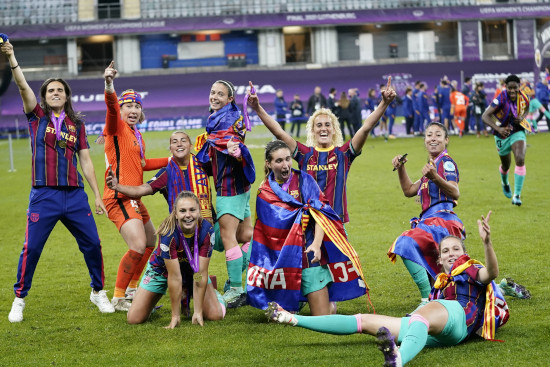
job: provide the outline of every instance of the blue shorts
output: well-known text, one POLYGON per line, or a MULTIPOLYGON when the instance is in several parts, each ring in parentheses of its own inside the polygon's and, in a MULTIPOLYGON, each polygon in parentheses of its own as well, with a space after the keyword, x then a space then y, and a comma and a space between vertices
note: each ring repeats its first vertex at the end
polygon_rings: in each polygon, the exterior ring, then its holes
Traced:
POLYGON ((301 291, 302 295, 307 296, 308 294, 322 289, 333 282, 332 275, 330 271, 326 265, 321 266, 316 266, 308 268, 302 270, 302 274, 301 291))
MULTIPOLYGON (((450 300, 435 300, 431 302, 438 302, 446 308, 448 315, 448 320, 442 332, 437 335, 429 335, 425 346, 432 347, 443 347, 456 345, 463 341, 468 335, 467 331, 466 318, 463 308, 458 301, 450 300)), ((410 317, 405 317, 401 319, 401 326, 398 341, 400 344, 406 333, 410 317)))
POLYGON ((224 214, 229 214, 233 216, 242 221, 251 215, 250 208, 250 191, 234 196, 216 196, 216 205, 217 219, 221 218, 224 214))
POLYGON ((512 134, 508 137, 504 139, 498 138, 500 137, 495 136, 495 141, 497 148, 498 153, 501 157, 510 154, 512 146, 515 142, 520 141, 526 141, 526 136, 524 131, 519 131, 512 134))

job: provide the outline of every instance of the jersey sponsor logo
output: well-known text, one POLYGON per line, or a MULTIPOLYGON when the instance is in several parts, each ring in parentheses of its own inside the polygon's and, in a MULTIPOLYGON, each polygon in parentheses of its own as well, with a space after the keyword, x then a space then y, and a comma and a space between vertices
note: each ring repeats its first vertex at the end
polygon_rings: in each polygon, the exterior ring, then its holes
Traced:
MULTIPOLYGON (((76 136, 74 136, 62 131, 61 133, 61 137, 67 141, 75 143, 77 142, 76 136)), ((46 133, 56 134, 55 128, 51 127, 47 127, 46 129, 46 133)))
POLYGON ((307 171, 318 171, 335 170, 337 169, 338 163, 331 163, 333 164, 319 165, 307 165, 307 171))
POLYGON ((453 171, 455 170, 455 166, 452 162, 448 161, 446 161, 443 166, 445 171, 453 171))
POLYGON ((427 189, 429 184, 428 182, 423 182, 421 185, 420 189, 423 190, 423 189, 427 189))
POLYGON ((33 222, 38 222, 39 218, 39 213, 31 213, 30 216, 30 220, 33 222))
POLYGON ((274 271, 269 271, 265 269, 258 266, 254 266, 249 269, 247 275, 247 283, 254 286, 259 287, 266 289, 287 289, 284 271, 282 268, 274 269, 274 271))

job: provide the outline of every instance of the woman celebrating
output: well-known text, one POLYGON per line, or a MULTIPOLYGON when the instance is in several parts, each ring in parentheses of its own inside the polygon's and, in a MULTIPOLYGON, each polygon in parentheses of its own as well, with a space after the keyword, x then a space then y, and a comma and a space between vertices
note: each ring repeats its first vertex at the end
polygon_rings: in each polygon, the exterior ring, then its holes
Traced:
POLYGON ((212 225, 201 217, 199 201, 195 194, 189 191, 182 191, 177 196, 171 214, 161 224, 157 232, 159 236, 159 244, 150 260, 143 278, 133 300, 131 307, 127 315, 128 324, 137 324, 145 322, 158 302, 168 289, 170 294, 172 316, 170 323, 166 328, 172 329, 180 324, 182 295, 187 298, 185 304, 190 305, 190 297, 194 297, 194 309, 192 319, 193 324, 204 325, 204 319, 213 320, 222 320, 225 314, 225 303, 221 295, 213 288, 208 275, 208 269, 212 248, 211 242, 214 231, 212 225))
POLYGON ((529 124, 525 119, 528 113, 530 104, 529 99, 524 93, 519 90, 520 84, 520 79, 515 75, 509 75, 505 81, 506 89, 501 92, 491 103, 482 116, 483 122, 492 128, 501 164, 499 168, 503 193, 508 198, 512 198, 512 205, 522 206, 521 193, 526 173, 525 163, 526 141, 525 128, 529 128, 529 124), (511 163, 511 154, 513 153, 515 160, 514 191, 513 197, 508 178, 508 173, 511 163))
POLYGON ((457 345, 476 333, 489 340, 494 340, 496 329, 506 323, 509 317, 508 308, 500 290, 493 280, 498 276, 498 261, 491 242, 489 220, 491 211, 478 222, 479 232, 484 248, 486 267, 476 260, 468 258, 462 239, 452 236, 445 237, 440 244, 439 262, 443 271, 437 278, 432 294, 432 300, 417 311, 413 316, 401 318, 373 314, 335 315, 316 317, 293 315, 274 303, 270 304, 266 314, 270 320, 301 327, 320 332, 342 335, 358 333, 364 333, 377 336, 380 350, 385 354, 385 366, 402 366, 414 358, 425 346, 434 347, 441 347, 457 345), (400 348, 396 348, 396 342, 400 344, 400 348))
POLYGON ((24 245, 20 256, 17 275, 17 281, 14 285, 15 298, 8 318, 10 322, 22 322, 25 299, 31 286, 35 269, 46 242, 56 223, 61 220, 75 238, 84 257, 91 279, 92 291, 89 299, 104 313, 112 313, 114 310, 103 289, 104 281, 103 260, 100 241, 85 191, 82 178, 76 167, 79 160, 83 174, 95 196, 95 214, 103 214, 106 208, 101 201, 82 117, 73 110, 71 99, 71 89, 63 79, 50 78, 43 83, 40 89, 41 102, 38 104, 34 93, 28 84, 16 59, 13 47, 4 34, 0 34, 0 38, 4 41, 0 47, 1 52, 7 57, 17 86, 20 92, 25 113, 29 122, 29 133, 31 141, 32 163, 32 186, 27 214, 27 225, 24 245))
POLYGON ((198 137, 195 148, 199 151, 196 158, 203 164, 211 162, 213 178, 217 193, 216 204, 216 209, 222 242, 224 247, 230 288, 225 292, 224 296, 229 308, 243 305, 246 299, 242 286, 242 273, 245 267, 243 259, 247 252, 252 233, 252 227, 250 217, 250 186, 255 180, 255 169, 249 150, 244 144, 246 127, 239 109, 235 103, 235 88, 231 82, 223 80, 218 80, 212 85, 209 98, 211 114, 208 119, 205 133, 198 137), (238 243, 244 243, 241 250, 238 243))
POLYGON ((406 197, 419 196, 422 209, 420 217, 411 219, 411 229, 401 234, 389 249, 388 255, 394 263, 397 255, 400 256, 421 293, 421 306, 427 303, 431 288, 427 273, 434 279, 439 272, 438 257, 438 244, 445 236, 452 235, 463 239, 465 235, 462 222, 452 210, 456 204, 460 194, 458 186, 459 176, 457 165, 447 153, 447 146, 449 142, 447 129, 440 123, 432 122, 426 127, 424 144, 428 152, 428 162, 422 169, 422 177, 413 183, 407 173, 404 165, 407 161, 406 157, 399 155, 393 158, 393 166, 398 172, 399 181, 403 192, 406 197))
POLYGON ((248 300, 251 305, 264 310, 270 301, 276 301, 291 311, 299 311, 299 302, 308 301, 312 315, 325 315, 331 313, 330 301, 341 301, 355 298, 365 294, 367 290, 360 264, 355 252, 348 242, 342 223, 331 208, 313 178, 305 172, 291 169, 292 161, 290 150, 283 141, 276 140, 266 144, 265 163, 266 178, 260 186, 256 203, 257 219, 255 225, 247 281, 248 300))
MULTIPOLYGON (((104 71, 105 85, 105 101, 107 106, 106 123, 104 130, 106 163, 108 163, 105 174, 105 180, 111 171, 122 185, 143 185, 143 171, 158 169, 167 165, 169 158, 145 159, 145 143, 136 125, 144 120, 141 96, 133 90, 124 91, 119 99, 115 93, 113 81, 118 71, 114 67, 114 61, 104 71)), ((133 199, 110 189, 106 182, 104 189, 103 200, 107 209, 109 218, 116 226, 129 248, 121 260, 118 270, 114 295, 112 302, 116 310, 127 311, 143 270, 155 244, 155 230, 145 206, 139 199, 133 199)))
POLYGON ((301 170, 305 171, 314 178, 328 200, 330 205, 345 224, 350 221, 347 209, 346 183, 349 170, 354 159, 359 155, 371 130, 383 115, 386 109, 397 94, 391 86, 391 77, 389 77, 386 89, 382 93, 382 101, 374 111, 367 118, 362 126, 351 139, 344 144, 338 118, 328 109, 319 109, 310 117, 306 125, 307 135, 306 145, 296 141, 280 127, 278 123, 263 109, 256 94, 252 93, 248 99, 248 103, 265 125, 277 139, 284 141, 290 149, 301 170))

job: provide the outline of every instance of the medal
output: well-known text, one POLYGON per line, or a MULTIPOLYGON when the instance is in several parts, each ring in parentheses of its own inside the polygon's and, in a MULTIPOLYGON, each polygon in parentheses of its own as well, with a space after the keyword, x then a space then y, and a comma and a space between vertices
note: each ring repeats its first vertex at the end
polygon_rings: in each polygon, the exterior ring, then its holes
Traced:
POLYGON ((178 224, 176 227, 179 236, 180 242, 184 248, 187 257, 192 270, 194 274, 193 279, 194 281, 199 282, 202 280, 202 276, 199 272, 199 260, 198 237, 198 225, 196 225, 195 230, 194 236, 193 255, 192 255, 188 244, 178 224))
POLYGON ((61 128, 63 123, 66 115, 64 111, 62 111, 59 116, 60 117, 56 117, 54 113, 52 112, 50 116, 50 120, 51 120, 54 126, 56 135, 56 139, 58 144, 60 148, 66 148, 67 144, 66 140, 62 139, 61 128))
POLYGON ((65 140, 59 140, 58 143, 59 147, 62 148, 66 148, 67 144, 65 140))

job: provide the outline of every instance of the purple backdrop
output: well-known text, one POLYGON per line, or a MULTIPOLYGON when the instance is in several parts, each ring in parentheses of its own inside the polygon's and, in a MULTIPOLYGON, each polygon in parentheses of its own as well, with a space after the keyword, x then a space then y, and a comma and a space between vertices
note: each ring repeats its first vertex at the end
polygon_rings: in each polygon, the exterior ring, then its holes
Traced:
POLYGON ((535 37, 535 21, 531 19, 526 20, 515 20, 516 30, 516 36, 515 43, 517 46, 517 59, 529 59, 531 60, 534 56, 534 51, 535 47, 534 43, 535 37))
MULTIPOLYGON (((334 87, 340 92, 354 87, 359 88, 361 98, 365 98, 367 90, 385 82, 388 76, 392 75, 393 84, 399 94, 403 95, 406 85, 412 85, 417 80, 427 82, 429 94, 444 74, 451 80, 458 80, 460 86, 461 70, 464 76, 482 75, 483 80, 498 80, 498 74, 530 72, 531 65, 522 60, 506 61, 447 63, 417 63, 345 67, 304 70, 269 70, 231 71, 211 73, 195 73, 171 75, 132 77, 120 77, 115 80, 115 89, 120 92, 127 88, 134 88, 143 94, 144 111, 148 119, 147 130, 203 127, 208 114, 208 96, 211 84, 217 79, 228 79, 236 85, 237 101, 240 107, 249 80, 253 81, 257 88, 262 105, 272 112, 276 89, 283 89, 286 101, 291 101, 295 93, 299 93, 305 105, 316 84, 321 86, 324 94, 328 93, 329 88, 334 87)), ((81 79, 69 80, 73 93, 74 108, 86 114, 87 130, 91 133, 98 133, 102 129, 105 113, 105 105, 103 95, 103 79, 100 75, 95 79, 81 79)), ((17 88, 13 82, 7 92, 0 100, 0 127, 13 127, 16 117, 21 127, 26 127, 26 121, 22 111, 22 102, 17 88)), ((41 82, 36 81, 28 84, 37 92, 41 82)), ((486 83, 487 94, 492 96, 492 84, 486 83)))
POLYGON ((464 6, 417 8, 377 9, 354 11, 291 13, 245 15, 234 15, 210 17, 196 17, 172 19, 157 19, 93 21, 73 23, 12 26, 4 26, 1 31, 14 38, 68 37, 83 36, 98 34, 152 33, 156 32, 165 33, 180 31, 195 31, 201 29, 241 29, 279 27, 297 25, 301 26, 355 24, 382 22, 396 23, 401 22, 450 21, 480 19, 524 18, 531 17, 541 18, 550 16, 550 4, 501 4, 486 6, 464 6))
POLYGON ((461 37, 462 49, 462 60, 467 61, 480 61, 480 48, 479 27, 479 23, 476 21, 469 21, 467 22, 460 22, 461 37))

